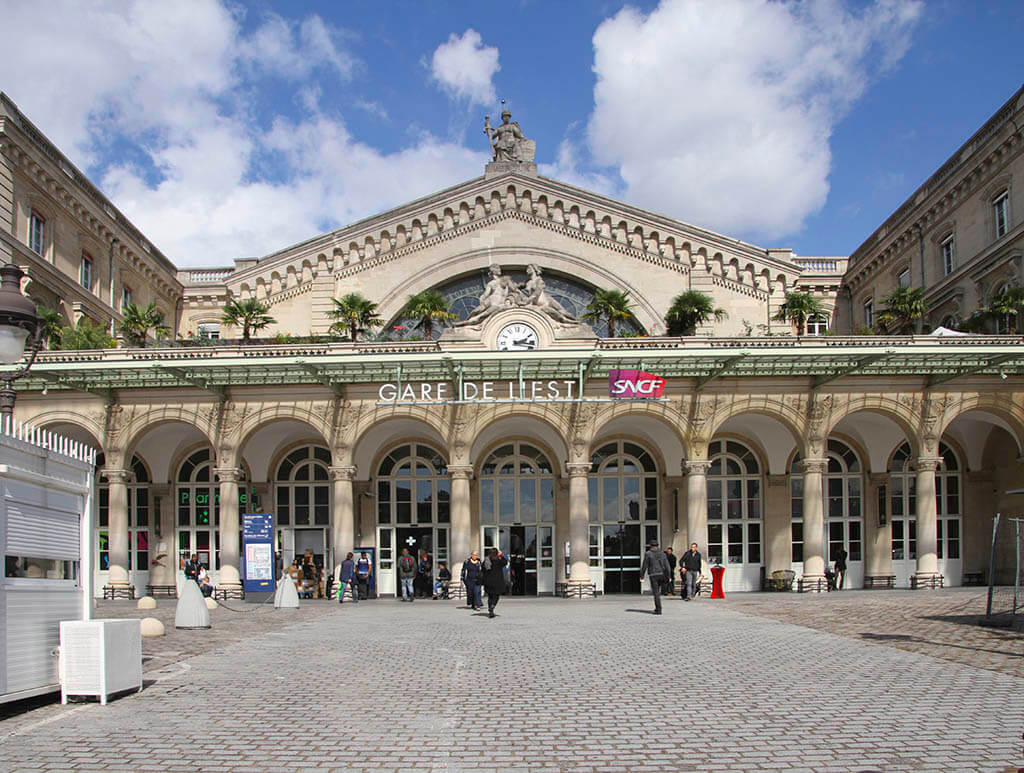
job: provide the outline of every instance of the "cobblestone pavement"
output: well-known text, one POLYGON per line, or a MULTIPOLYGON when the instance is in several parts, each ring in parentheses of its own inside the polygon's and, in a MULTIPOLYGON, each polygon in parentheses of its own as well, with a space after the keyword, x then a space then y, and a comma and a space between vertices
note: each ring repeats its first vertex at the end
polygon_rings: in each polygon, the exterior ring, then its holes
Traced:
MULTIPOLYGON (((962 630, 966 647, 973 647, 974 627, 942 620, 972 598, 968 591, 927 594, 848 593, 812 598, 777 595, 735 595, 723 602, 667 600, 663 617, 648 615, 649 599, 610 597, 590 601, 502 599, 495 621, 469 611, 456 602, 382 600, 351 606, 307 601, 296 611, 214 612, 211 632, 174 632, 165 639, 147 641, 147 689, 100 706, 92 702, 63 707, 51 704, 13 715, 0 724, 0 769, 211 770, 584 770, 607 771, 728 770, 1001 770, 1023 765, 1024 673, 1019 656, 996 668, 934 657, 932 638, 962 630), (924 642, 863 637, 901 631, 924 642)), ((99 616, 142 615, 123 603, 101 607, 99 616)), ((173 615, 172 603, 157 611, 173 615)))

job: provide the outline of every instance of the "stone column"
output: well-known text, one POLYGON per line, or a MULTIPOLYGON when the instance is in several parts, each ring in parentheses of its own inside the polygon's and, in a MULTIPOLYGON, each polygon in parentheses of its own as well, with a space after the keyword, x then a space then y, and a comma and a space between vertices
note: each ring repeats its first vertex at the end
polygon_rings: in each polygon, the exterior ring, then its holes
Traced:
POLYGON ((590 584, 589 559, 589 500, 588 477, 591 467, 590 462, 584 463, 568 463, 566 467, 569 475, 569 518, 570 564, 569 584, 590 584))
POLYGON ((474 468, 470 465, 449 465, 448 469, 452 479, 451 506, 450 561, 453 582, 460 583, 462 564, 472 551, 472 528, 470 483, 474 468))
POLYGON ((805 580, 823 579, 825 568, 823 477, 828 459, 805 459, 800 463, 803 468, 803 529, 804 549, 803 576, 805 580))
POLYGON ((682 465, 682 470, 686 477, 687 504, 686 508, 688 536, 686 550, 692 542, 697 544, 706 565, 708 557, 707 489, 707 474, 710 467, 710 462, 706 460, 683 460, 682 465))
POLYGON ((792 569, 792 538, 789 476, 785 474, 766 476, 767 487, 765 491, 763 521, 763 538, 765 571, 769 577, 773 571, 792 569))
POLYGON ((220 556, 218 586, 241 586, 240 567, 240 532, 238 496, 238 485, 242 472, 240 468, 215 468, 214 472, 219 481, 219 522, 220 556))
POLYGON ((355 466, 330 466, 329 471, 332 479, 333 507, 333 530, 332 535, 333 563, 333 573, 336 581, 339 580, 341 564, 348 552, 352 551, 355 546, 355 519, 353 481, 356 471, 355 466))
POLYGON ((130 470, 116 469, 106 469, 102 472, 108 482, 108 513, 109 565, 108 584, 113 585, 130 585, 129 562, 129 521, 127 484, 132 474, 130 470))
POLYGON ((865 576, 892 575, 891 542, 891 530, 887 515, 884 524, 880 523, 881 517, 887 514, 887 501, 884 510, 880 509, 879 495, 884 486, 887 499, 889 495, 889 473, 870 473, 868 477, 868 485, 865 491, 865 500, 863 504, 865 544, 865 576))
POLYGON ((172 485, 165 484, 152 484, 149 488, 153 508, 149 534, 150 540, 150 583, 154 585, 174 585, 176 581, 177 555, 174 490, 172 485))
POLYGON ((914 464, 916 472, 916 522, 917 554, 916 577, 920 580, 932 578, 938 574, 937 553, 937 521, 935 472, 942 461, 942 457, 919 457, 914 464))

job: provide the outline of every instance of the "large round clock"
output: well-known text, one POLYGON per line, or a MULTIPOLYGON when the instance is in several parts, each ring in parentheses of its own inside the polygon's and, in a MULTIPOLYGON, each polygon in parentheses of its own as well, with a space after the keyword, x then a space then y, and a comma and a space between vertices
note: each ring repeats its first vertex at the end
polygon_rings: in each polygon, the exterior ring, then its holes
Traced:
POLYGON ((512 351, 533 350, 538 348, 539 339, 536 330, 528 324, 517 322, 502 327, 497 336, 497 349, 503 351, 512 351))

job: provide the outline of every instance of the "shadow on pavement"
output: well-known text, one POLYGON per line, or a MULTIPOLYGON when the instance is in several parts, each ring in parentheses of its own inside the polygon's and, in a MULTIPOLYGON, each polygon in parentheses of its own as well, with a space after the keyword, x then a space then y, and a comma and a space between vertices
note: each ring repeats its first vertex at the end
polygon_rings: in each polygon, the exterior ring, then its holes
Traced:
POLYGON ((624 610, 625 612, 647 614, 654 615, 654 609, 637 609, 629 608, 624 610))
POLYGON ((902 641, 911 642, 940 647, 949 647, 978 652, 985 652, 1013 657, 1024 658, 1024 651, 1010 651, 958 644, 951 642, 936 642, 918 636, 899 634, 882 634, 870 632, 863 632, 858 635, 864 640, 885 642, 890 641, 902 641))

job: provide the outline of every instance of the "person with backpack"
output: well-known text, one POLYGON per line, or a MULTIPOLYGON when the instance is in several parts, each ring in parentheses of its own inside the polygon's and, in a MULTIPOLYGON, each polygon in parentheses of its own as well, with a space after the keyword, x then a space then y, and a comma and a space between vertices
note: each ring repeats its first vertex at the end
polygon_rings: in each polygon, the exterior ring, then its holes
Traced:
POLYGON ((414 589, 414 580, 416 576, 416 564, 415 560, 409 553, 408 548, 403 548, 402 553, 398 561, 398 567, 399 577, 401 584, 401 592, 403 601, 413 602, 415 594, 414 589))
POLYGON ((350 591, 353 603, 358 603, 359 597, 356 580, 356 567, 353 557, 353 553, 349 552, 340 567, 339 576, 338 601, 343 604, 346 588, 350 591))

